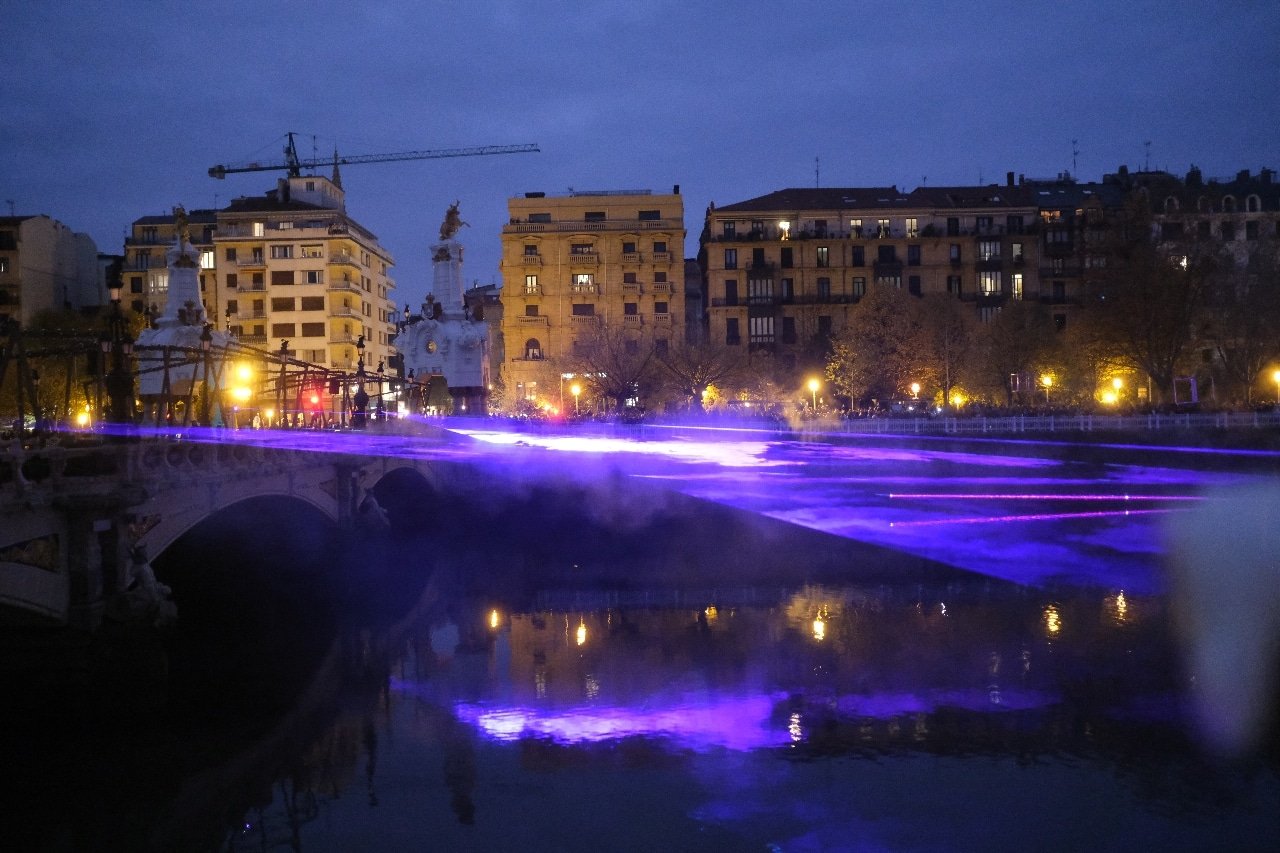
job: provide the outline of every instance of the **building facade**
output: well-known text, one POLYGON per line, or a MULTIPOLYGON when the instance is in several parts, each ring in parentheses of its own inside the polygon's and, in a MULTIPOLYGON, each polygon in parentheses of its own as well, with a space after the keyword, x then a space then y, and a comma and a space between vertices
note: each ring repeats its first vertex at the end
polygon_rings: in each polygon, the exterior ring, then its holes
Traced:
MULTIPOLYGON (((369 370, 391 358, 396 317, 395 281, 387 274, 395 261, 375 236, 347 214, 340 179, 311 175, 281 179, 275 189, 261 196, 238 198, 220 210, 195 210, 187 213, 191 239, 200 256, 199 275, 202 302, 211 322, 235 335, 240 342, 278 353, 285 344, 291 357, 340 370, 354 370, 361 354, 369 370)), ((154 317, 165 313, 168 285, 165 252, 178 236, 173 214, 136 219, 126 242, 123 278, 128 301, 135 311, 149 310, 154 317)))
POLYGON ((1087 210, 1107 211, 1119 204, 1123 194, 1114 188, 1058 181, 1015 181, 1011 172, 1005 185, 962 187, 923 187, 907 192, 891 187, 789 189, 734 204, 708 208, 699 256, 704 275, 710 341, 775 354, 786 364, 809 368, 821 365, 829 339, 844 328, 855 305, 875 283, 903 289, 916 296, 945 295, 969 304, 986 321, 1010 300, 1034 300, 1047 306, 1061 327, 1083 298, 1083 230, 1087 210))
POLYGON ((74 232, 66 225, 45 215, 0 217, 0 320, 12 318, 28 326, 40 312, 68 309, 76 310, 104 304, 106 300, 104 273, 94 241, 86 234, 74 232))
POLYGON ((652 346, 657 352, 684 338, 684 204, 677 185, 669 195, 645 190, 573 192, 561 197, 532 192, 508 201, 510 219, 502 234, 502 327, 503 375, 508 399, 537 403, 559 400, 556 382, 576 343, 602 326, 620 332, 637 348, 652 346))

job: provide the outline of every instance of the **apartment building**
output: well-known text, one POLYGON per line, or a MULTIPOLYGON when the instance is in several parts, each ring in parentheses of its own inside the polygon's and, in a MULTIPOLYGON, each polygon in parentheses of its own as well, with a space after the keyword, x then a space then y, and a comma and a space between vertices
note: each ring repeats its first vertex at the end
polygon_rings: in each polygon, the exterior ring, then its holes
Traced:
MULTIPOLYGON (((150 312, 154 316, 160 316, 166 308, 168 293, 168 270, 166 266, 166 253, 178 237, 178 224, 171 211, 167 214, 144 216, 134 221, 125 240, 122 272, 122 304, 138 313, 150 312)), ((196 209, 186 213, 192 245, 199 253, 199 275, 200 289, 207 313, 213 317, 216 273, 213 239, 217 226, 217 211, 210 209, 196 209)))
POLYGON ((669 195, 645 190, 574 192, 555 197, 536 191, 508 200, 509 220, 502 233, 502 325, 503 371, 509 398, 538 402, 558 399, 558 388, 547 388, 571 356, 576 343, 602 325, 626 335, 628 348, 654 347, 658 352, 685 336, 684 249, 685 235, 683 201, 677 185, 669 195))
POLYGON ((1119 204, 1123 193, 1096 185, 1078 185, 1067 180, 1045 182, 1018 180, 1010 172, 1004 185, 917 188, 907 193, 895 187, 793 188, 708 210, 699 257, 704 272, 710 340, 779 355, 787 364, 820 365, 826 342, 844 327, 854 306, 873 283, 896 287, 918 296, 946 295, 972 305, 982 320, 989 320, 1009 300, 1035 300, 1049 306, 1060 326, 1083 299, 1083 239, 1078 237, 1090 209, 1100 213, 1119 204))
POLYGON ((13 318, 28 326, 40 312, 67 308, 76 309, 103 304, 106 300, 103 269, 99 262, 96 244, 87 234, 77 233, 64 224, 46 215, 20 216, 0 217, 0 320, 13 318))

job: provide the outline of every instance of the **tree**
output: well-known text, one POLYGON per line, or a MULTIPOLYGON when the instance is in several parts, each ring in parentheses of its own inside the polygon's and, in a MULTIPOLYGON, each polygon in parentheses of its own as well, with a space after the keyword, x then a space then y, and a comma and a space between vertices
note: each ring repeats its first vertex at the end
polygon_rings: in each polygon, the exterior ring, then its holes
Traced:
POLYGON ((884 285, 877 285, 869 289, 851 312, 848 324, 833 338, 831 355, 826 365, 826 377, 840 393, 849 397, 857 404, 865 405, 875 400, 885 403, 904 393, 911 383, 929 380, 932 366, 926 353, 929 349, 923 321, 921 302, 900 289, 884 285))
POLYGON ((596 395, 612 401, 615 409, 620 412, 624 409, 627 400, 638 396, 643 399, 650 392, 657 378, 655 352, 652 341, 638 338, 618 327, 599 322, 592 329, 578 335, 573 352, 564 360, 569 372, 581 375, 583 381, 596 395))
POLYGON ((1107 268, 1092 282, 1086 307, 1087 321, 1093 324, 1105 345, 1151 377, 1157 402, 1170 396, 1191 348, 1195 329, 1202 323, 1209 278, 1216 264, 1212 255, 1189 243, 1157 244, 1152 236, 1151 218, 1143 197, 1130 204, 1127 227, 1119 227, 1111 242, 1107 268))
POLYGON ((1212 345, 1234 394, 1247 403, 1252 402, 1253 391, 1263 370, 1280 356, 1280 246, 1275 239, 1268 239, 1246 257, 1222 257, 1211 277, 1206 301, 1208 318, 1202 331, 1204 339, 1212 345))
POLYGON ((676 391, 684 397, 690 407, 697 411, 703 410, 703 394, 709 386, 731 382, 743 372, 745 362, 740 348, 701 340, 697 342, 682 341, 673 343, 664 354, 657 355, 657 361, 676 391))
POLYGON ((989 323, 985 325, 980 336, 981 385, 989 393, 1003 393, 1007 405, 1012 405, 1014 388, 1010 380, 1011 375, 1034 374, 1050 360, 1056 343, 1056 329, 1048 310, 1039 304, 1019 300, 1006 303, 989 323))
POLYGON ((931 364, 925 374, 933 379, 942 392, 942 405, 946 409, 950 404, 952 390, 959 382, 969 363, 969 356, 974 347, 975 333, 975 321, 972 311, 948 294, 925 296, 921 303, 922 336, 926 345, 926 354, 931 364))

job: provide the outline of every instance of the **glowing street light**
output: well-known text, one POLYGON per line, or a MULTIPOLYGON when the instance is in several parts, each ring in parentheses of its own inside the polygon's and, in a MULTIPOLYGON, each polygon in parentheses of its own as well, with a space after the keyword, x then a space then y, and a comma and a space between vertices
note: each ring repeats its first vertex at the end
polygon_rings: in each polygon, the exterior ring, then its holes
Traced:
POLYGON ((1280 405, 1280 369, 1273 372, 1272 377, 1275 382, 1277 386, 1277 404, 1280 405))
POLYGON ((812 378, 808 380, 808 388, 811 392, 812 398, 812 406, 815 413, 816 413, 816 393, 820 386, 820 381, 816 378, 812 378))
POLYGON ((581 385, 575 382, 571 385, 570 390, 574 399, 575 409, 575 416, 579 414, 579 399, 582 389, 581 385))
POLYGON ((919 393, 921 388, 920 383, 916 382, 912 382, 909 386, 913 396, 913 399, 918 399, 919 393))
POLYGON ((1041 376, 1041 383, 1045 389, 1046 397, 1046 404, 1049 404, 1050 394, 1050 390, 1053 384, 1053 377, 1047 374, 1041 376))

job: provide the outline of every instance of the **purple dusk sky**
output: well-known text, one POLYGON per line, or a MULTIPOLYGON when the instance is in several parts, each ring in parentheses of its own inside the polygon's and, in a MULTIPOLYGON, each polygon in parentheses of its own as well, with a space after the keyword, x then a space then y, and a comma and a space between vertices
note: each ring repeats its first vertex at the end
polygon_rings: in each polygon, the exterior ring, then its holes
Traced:
POLYGON ((212 164, 279 159, 285 131, 299 132, 300 154, 361 154, 537 142, 542 153, 357 165, 343 169, 350 213, 375 232, 397 261, 398 302, 419 303, 429 284, 428 249, 449 203, 461 201, 467 279, 496 283, 507 197, 530 191, 682 187, 692 257, 707 203, 730 204, 786 187, 814 185, 817 156, 822 186, 937 185, 1003 181, 1006 171, 1046 178, 1069 169, 1088 181, 1124 165, 1182 172, 1195 163, 1210 177, 1280 165, 1274 134, 1280 115, 1280 6, 1273 2, 1033 3, 689 2, 346 2, 0 2, 5 22, 5 114, 0 129, 0 213, 47 214, 93 237, 102 252, 119 252, 130 221, 144 215, 213 206, 272 188, 277 173, 237 174, 221 182, 206 176, 212 164))

